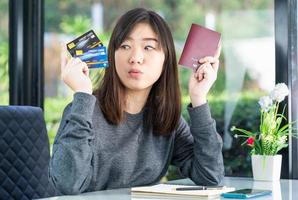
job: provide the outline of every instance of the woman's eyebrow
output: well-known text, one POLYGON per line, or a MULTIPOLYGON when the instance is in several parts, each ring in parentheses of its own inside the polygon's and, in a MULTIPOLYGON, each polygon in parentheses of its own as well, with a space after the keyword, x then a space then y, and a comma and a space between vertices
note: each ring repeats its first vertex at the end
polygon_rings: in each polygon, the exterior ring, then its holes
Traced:
MULTIPOLYGON (((146 37, 141 39, 144 41, 154 41, 158 43, 159 43, 158 39, 157 39, 154 37, 146 37)), ((126 37, 124 41, 130 41, 135 40, 133 38, 128 36, 129 37, 126 37)))
POLYGON ((144 41, 154 41, 158 43, 160 42, 155 38, 143 38, 144 41))

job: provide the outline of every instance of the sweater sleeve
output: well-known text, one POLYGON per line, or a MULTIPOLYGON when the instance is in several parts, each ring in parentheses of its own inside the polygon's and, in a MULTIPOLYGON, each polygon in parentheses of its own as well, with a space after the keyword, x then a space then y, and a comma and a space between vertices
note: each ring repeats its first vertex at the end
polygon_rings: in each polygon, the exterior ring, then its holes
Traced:
POLYGON ((222 153, 222 140, 216 130, 215 120, 212 120, 208 104, 207 103, 203 105, 195 108, 188 107, 188 111, 190 116, 191 125, 189 126, 183 118, 181 118, 176 134, 175 139, 173 156, 172 160, 172 164, 178 167, 183 175, 192 179, 196 184, 203 185, 219 185, 224 176, 224 169, 222 153))
POLYGON ((92 131, 92 115, 94 110, 96 99, 94 96, 84 93, 79 92, 74 94, 73 102, 66 107, 57 133, 53 147, 53 152, 49 167, 49 176, 50 180, 55 187, 57 189, 63 194, 76 194, 84 192, 89 186, 92 176, 92 162, 93 152, 91 146, 92 140, 94 139, 94 135, 92 131))

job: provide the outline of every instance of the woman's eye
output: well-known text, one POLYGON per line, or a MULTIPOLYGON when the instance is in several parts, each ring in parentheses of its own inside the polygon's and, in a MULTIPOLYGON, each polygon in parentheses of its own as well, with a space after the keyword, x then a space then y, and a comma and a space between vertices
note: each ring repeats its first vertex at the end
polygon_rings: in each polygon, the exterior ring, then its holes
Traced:
POLYGON ((120 46, 120 48, 125 50, 131 48, 129 47, 131 46, 127 45, 124 44, 120 46))
POLYGON ((147 46, 146 45, 144 49, 147 50, 151 50, 156 49, 152 46, 148 45, 147 46))

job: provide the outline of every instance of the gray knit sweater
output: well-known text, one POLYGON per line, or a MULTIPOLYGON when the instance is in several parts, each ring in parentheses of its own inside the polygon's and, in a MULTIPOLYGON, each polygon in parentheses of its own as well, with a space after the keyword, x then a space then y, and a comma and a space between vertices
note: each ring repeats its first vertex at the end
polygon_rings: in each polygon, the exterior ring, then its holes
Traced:
POLYGON ((156 183, 165 175, 170 164, 177 166, 183 175, 192 179, 195 183, 205 185, 215 185, 220 183, 224 173, 222 153, 222 141, 215 128, 215 122, 211 117, 208 104, 193 108, 188 107, 188 111, 191 119, 191 126, 181 117, 178 127, 170 136, 158 136, 152 133, 152 129, 146 131, 142 124, 143 112, 136 114, 130 114, 126 113, 126 121, 119 125, 112 125, 107 122, 99 106, 95 96, 84 93, 75 93, 73 101, 65 108, 62 119, 53 147, 53 154, 50 162, 49 171, 50 180, 59 191, 64 194, 76 194, 84 192, 116 188, 128 187, 153 184, 156 183))

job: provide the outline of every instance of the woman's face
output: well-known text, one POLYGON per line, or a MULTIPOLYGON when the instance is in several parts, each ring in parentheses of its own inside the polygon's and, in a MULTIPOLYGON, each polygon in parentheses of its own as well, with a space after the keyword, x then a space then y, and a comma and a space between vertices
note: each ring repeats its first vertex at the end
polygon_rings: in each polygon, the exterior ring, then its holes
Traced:
POLYGON ((165 57, 164 51, 162 49, 160 43, 157 36, 149 24, 145 23, 137 23, 131 32, 115 52, 115 61, 116 71, 121 81, 125 86, 127 90, 137 91, 146 90, 150 90, 152 86, 159 78, 161 74, 165 57))

